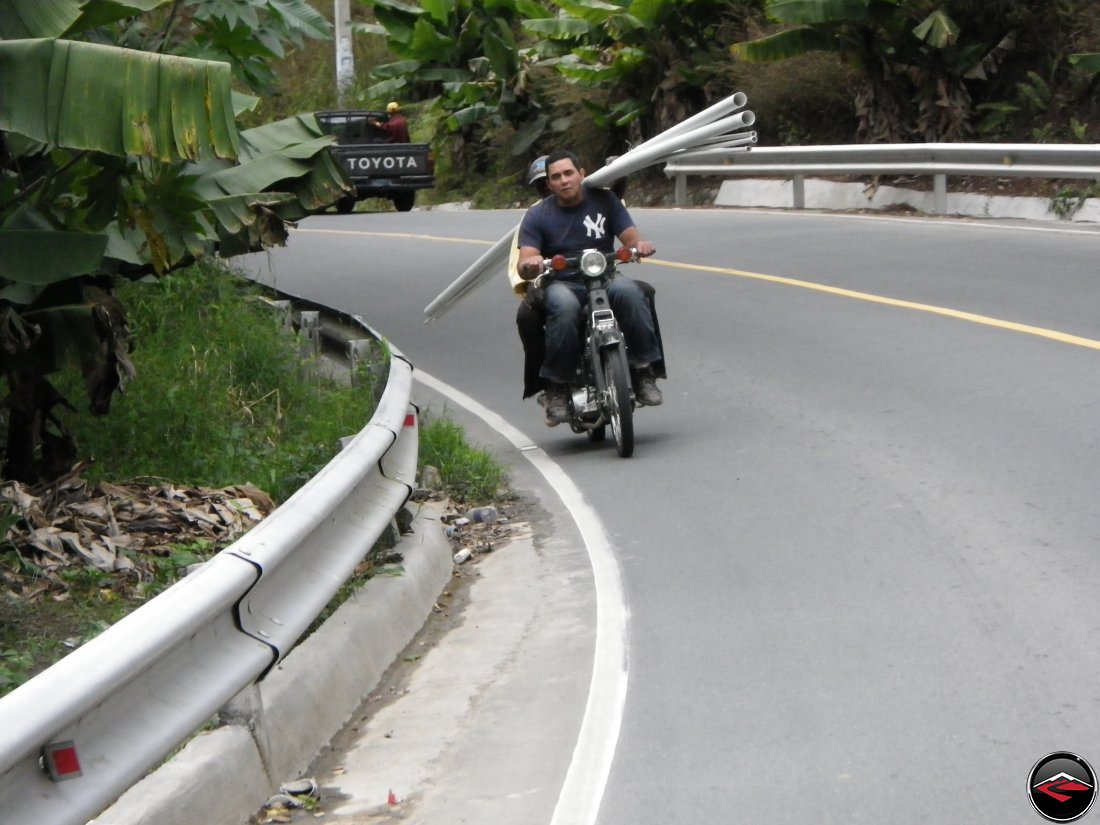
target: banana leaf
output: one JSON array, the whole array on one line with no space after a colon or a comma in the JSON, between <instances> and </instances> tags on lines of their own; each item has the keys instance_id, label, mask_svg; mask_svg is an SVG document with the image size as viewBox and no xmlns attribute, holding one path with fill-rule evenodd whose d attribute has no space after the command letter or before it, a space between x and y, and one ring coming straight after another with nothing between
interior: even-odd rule
<instances>
[{"instance_id":1,"label":"banana leaf","mask_svg":"<svg viewBox=\"0 0 1100 825\"><path fill-rule=\"evenodd\" d=\"M835 51L838 47L838 42L830 36L812 28L801 27L787 30L755 40L733 44L730 48L731 53L736 57L752 62L765 62L781 60L800 55L813 50Z\"/></svg>"},{"instance_id":2,"label":"banana leaf","mask_svg":"<svg viewBox=\"0 0 1100 825\"><path fill-rule=\"evenodd\" d=\"M197 165L198 179L195 188L197 193L213 206L220 221L228 208L232 210L232 216L224 226L232 233L251 226L265 208L286 220L294 220L330 205L350 191L346 176L329 151L336 139L323 133L313 115L300 115L240 132L241 152L238 165L230 165L220 160ZM242 204L247 203L251 212L251 221Z\"/></svg>"},{"instance_id":3,"label":"banana leaf","mask_svg":"<svg viewBox=\"0 0 1100 825\"><path fill-rule=\"evenodd\" d=\"M568 39L582 36L588 33L591 27L586 21L576 18L555 18L526 19L522 21L523 28L535 34L551 39Z\"/></svg>"},{"instance_id":4,"label":"banana leaf","mask_svg":"<svg viewBox=\"0 0 1100 825\"><path fill-rule=\"evenodd\" d=\"M60 37L149 11L172 1L170 0L0 0L0 39L5 40Z\"/></svg>"},{"instance_id":5,"label":"banana leaf","mask_svg":"<svg viewBox=\"0 0 1100 825\"><path fill-rule=\"evenodd\" d=\"M44 287L97 270L109 240L106 235L52 230L14 229L0 229L0 249L4 249L0 261L0 299L20 304L27 304L34 300Z\"/></svg>"},{"instance_id":6,"label":"banana leaf","mask_svg":"<svg viewBox=\"0 0 1100 825\"><path fill-rule=\"evenodd\" d=\"M598 0L554 0L554 4L573 16L582 19L592 24L599 25L603 23L612 15L622 13L624 9L620 6Z\"/></svg>"},{"instance_id":7,"label":"banana leaf","mask_svg":"<svg viewBox=\"0 0 1100 825\"><path fill-rule=\"evenodd\" d=\"M960 30L958 25L947 15L941 10L936 10L925 18L913 31L914 36L934 47L942 49L958 40Z\"/></svg>"},{"instance_id":8,"label":"banana leaf","mask_svg":"<svg viewBox=\"0 0 1100 825\"><path fill-rule=\"evenodd\" d=\"M15 132L38 141L70 149L98 151L118 156L135 155L171 162L178 159L235 158L239 149L231 89L231 68L225 63L176 57L89 43L43 39L0 41L0 130Z\"/></svg>"},{"instance_id":9,"label":"banana leaf","mask_svg":"<svg viewBox=\"0 0 1100 825\"><path fill-rule=\"evenodd\" d=\"M871 0L769 0L765 8L769 16L776 21L793 24L804 25L824 24L846 21L859 21L867 19ZM882 0L894 4L896 0Z\"/></svg>"},{"instance_id":10,"label":"banana leaf","mask_svg":"<svg viewBox=\"0 0 1100 825\"><path fill-rule=\"evenodd\" d=\"M1069 55L1068 59L1071 65L1076 65L1088 70L1096 71L1100 71L1100 53L1081 53Z\"/></svg>"}]
</instances>

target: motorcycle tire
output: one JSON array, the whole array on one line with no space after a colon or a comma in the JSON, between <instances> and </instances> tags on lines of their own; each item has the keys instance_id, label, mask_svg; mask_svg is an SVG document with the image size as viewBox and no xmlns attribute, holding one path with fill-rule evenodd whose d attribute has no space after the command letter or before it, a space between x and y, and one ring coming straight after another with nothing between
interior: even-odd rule
<instances>
[{"instance_id":1,"label":"motorcycle tire","mask_svg":"<svg viewBox=\"0 0 1100 825\"><path fill-rule=\"evenodd\" d=\"M601 355L603 369L608 388L607 402L612 432L615 439L617 452L620 457L626 458L632 456L634 445L634 438L632 414L633 408L630 392L631 385L625 351L620 346L603 351Z\"/></svg>"}]
</instances>

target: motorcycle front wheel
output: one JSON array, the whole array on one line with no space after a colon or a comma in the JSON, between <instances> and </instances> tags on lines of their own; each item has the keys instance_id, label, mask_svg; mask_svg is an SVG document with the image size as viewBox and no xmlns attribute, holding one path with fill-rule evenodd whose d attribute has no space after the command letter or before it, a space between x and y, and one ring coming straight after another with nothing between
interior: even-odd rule
<instances>
[{"instance_id":1,"label":"motorcycle front wheel","mask_svg":"<svg viewBox=\"0 0 1100 825\"><path fill-rule=\"evenodd\" d=\"M601 360L608 389L607 403L611 426L619 456L625 458L633 455L634 441L629 373L625 351L619 346L602 351Z\"/></svg>"}]
</instances>

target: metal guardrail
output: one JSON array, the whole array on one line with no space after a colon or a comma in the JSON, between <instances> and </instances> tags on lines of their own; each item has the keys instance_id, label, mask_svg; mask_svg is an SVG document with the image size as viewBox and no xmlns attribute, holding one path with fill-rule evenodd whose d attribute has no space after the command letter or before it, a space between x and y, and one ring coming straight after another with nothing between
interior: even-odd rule
<instances>
[{"instance_id":1,"label":"metal guardrail","mask_svg":"<svg viewBox=\"0 0 1100 825\"><path fill-rule=\"evenodd\" d=\"M14 825L82 825L111 803L240 692L257 682L288 652L367 553L414 490L418 445L417 409L411 405L412 365L392 347L387 381L372 419L326 467L258 525L197 570L39 675L0 700L0 821ZM356 317L366 334L374 334Z\"/></svg>"},{"instance_id":2,"label":"metal guardrail","mask_svg":"<svg viewBox=\"0 0 1100 825\"><path fill-rule=\"evenodd\" d=\"M682 207L686 202L687 176L786 176L793 180L793 206L798 209L805 208L804 180L807 175L847 175L896 174L929 175L933 177L934 210L938 215L946 212L947 176L1027 177L1057 179L1100 179L1100 144L1017 144L925 143L917 144L831 145L709 150L681 154L667 163L664 169L665 175L675 179L675 204Z\"/></svg>"}]
</instances>

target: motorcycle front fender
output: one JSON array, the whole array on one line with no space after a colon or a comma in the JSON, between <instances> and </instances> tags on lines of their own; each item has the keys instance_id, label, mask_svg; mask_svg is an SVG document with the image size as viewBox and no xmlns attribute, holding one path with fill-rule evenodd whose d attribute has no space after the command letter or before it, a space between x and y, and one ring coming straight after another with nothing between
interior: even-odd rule
<instances>
[{"instance_id":1,"label":"motorcycle front fender","mask_svg":"<svg viewBox=\"0 0 1100 825\"><path fill-rule=\"evenodd\" d=\"M616 328L605 330L594 330L592 334L592 344L590 348L591 362L591 369L594 381L597 397L602 398L607 391L608 383L607 377L604 375L602 355L607 350L620 347L625 347L625 342L621 330Z\"/></svg>"}]
</instances>

